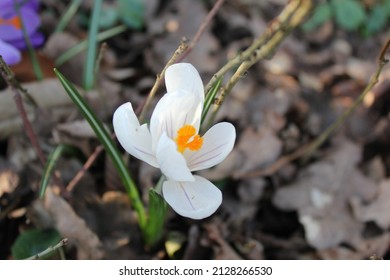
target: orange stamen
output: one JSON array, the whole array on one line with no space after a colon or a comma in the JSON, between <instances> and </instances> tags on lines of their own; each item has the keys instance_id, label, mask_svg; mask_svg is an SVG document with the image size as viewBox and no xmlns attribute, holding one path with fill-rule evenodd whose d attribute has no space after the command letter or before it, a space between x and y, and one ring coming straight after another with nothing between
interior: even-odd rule
<instances>
[{"instance_id":1,"label":"orange stamen","mask_svg":"<svg viewBox=\"0 0 390 280\"><path fill-rule=\"evenodd\" d=\"M0 18L0 26L1 24L6 25L11 25L15 27L15 28L20 30L22 28L22 24L20 18L17 16L15 16L9 19L4 19Z\"/></svg>"},{"instance_id":2,"label":"orange stamen","mask_svg":"<svg viewBox=\"0 0 390 280\"><path fill-rule=\"evenodd\" d=\"M200 135L196 134L196 129L191 125L184 125L183 127L178 130L176 139L175 140L177 144L179 153L183 153L187 148L192 151L196 151L200 149L202 147L203 143L203 139Z\"/></svg>"}]
</instances>

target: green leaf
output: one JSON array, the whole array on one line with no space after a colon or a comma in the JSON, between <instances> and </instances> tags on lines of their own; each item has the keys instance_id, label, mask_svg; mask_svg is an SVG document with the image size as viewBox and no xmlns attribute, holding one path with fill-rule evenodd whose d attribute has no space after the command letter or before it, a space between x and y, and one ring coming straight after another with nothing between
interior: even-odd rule
<instances>
[{"instance_id":1,"label":"green leaf","mask_svg":"<svg viewBox=\"0 0 390 280\"><path fill-rule=\"evenodd\" d=\"M71 1L65 12L60 19L56 27L55 32L62 32L66 27L77 12L79 8L82 3L82 0L75 0Z\"/></svg>"},{"instance_id":2,"label":"green leaf","mask_svg":"<svg viewBox=\"0 0 390 280\"><path fill-rule=\"evenodd\" d=\"M53 172L56 164L59 158L65 154L72 154L77 156L78 157L83 157L82 153L78 148L68 145L64 144L60 144L51 152L47 161L45 165L40 185L39 196L41 198L43 198L50 179Z\"/></svg>"},{"instance_id":3,"label":"green leaf","mask_svg":"<svg viewBox=\"0 0 390 280\"><path fill-rule=\"evenodd\" d=\"M308 32L318 27L327 21L331 19L332 15L333 15L331 7L329 3L325 2L316 7L311 18L302 26L303 30Z\"/></svg>"},{"instance_id":4,"label":"green leaf","mask_svg":"<svg viewBox=\"0 0 390 280\"><path fill-rule=\"evenodd\" d=\"M116 146L103 125L77 90L57 69L53 69L68 94L74 103L79 109L92 128L112 160L118 172L134 208L138 215L138 220L140 228L144 231L146 223L146 215L144 207L139 195L138 190L127 169L127 167L122 158Z\"/></svg>"},{"instance_id":5,"label":"green leaf","mask_svg":"<svg viewBox=\"0 0 390 280\"><path fill-rule=\"evenodd\" d=\"M123 23L127 25L129 27L136 29L141 29L143 26L144 22L145 6L143 1L141 0L118 0L118 10L119 16Z\"/></svg>"},{"instance_id":6,"label":"green leaf","mask_svg":"<svg viewBox=\"0 0 390 280\"><path fill-rule=\"evenodd\" d=\"M145 232L145 243L151 246L155 245L161 238L163 233L163 228L168 207L165 201L155 190L151 189L149 192L149 216Z\"/></svg>"},{"instance_id":7,"label":"green leaf","mask_svg":"<svg viewBox=\"0 0 390 280\"><path fill-rule=\"evenodd\" d=\"M87 49L87 40L84 40L66 51L59 56L58 57L55 61L55 65L58 67L65 63L66 62L73 57L86 49ZM127 30L127 26L123 25L118 25L120 26L112 27L114 28L102 32L97 35L97 39L99 43L105 40L115 36Z\"/></svg>"},{"instance_id":8,"label":"green leaf","mask_svg":"<svg viewBox=\"0 0 390 280\"><path fill-rule=\"evenodd\" d=\"M364 30L364 35L368 36L381 30L382 30L387 22L387 15L385 7L382 5L375 5L368 16L366 24Z\"/></svg>"},{"instance_id":9,"label":"green leaf","mask_svg":"<svg viewBox=\"0 0 390 280\"><path fill-rule=\"evenodd\" d=\"M101 11L102 1L104 0L96 0L94 2L92 14L90 21L88 36L87 47L87 53L85 66L84 73L84 80L83 78L84 89L89 90L94 87L95 79L95 70L97 47L97 37L99 26L99 20Z\"/></svg>"},{"instance_id":10,"label":"green leaf","mask_svg":"<svg viewBox=\"0 0 390 280\"><path fill-rule=\"evenodd\" d=\"M56 245L62 238L56 230L48 230L32 229L24 232L20 234L14 243L11 248L11 252L14 259L25 259L35 255L47 249L48 247ZM46 258L50 257L49 254Z\"/></svg>"},{"instance_id":11,"label":"green leaf","mask_svg":"<svg viewBox=\"0 0 390 280\"><path fill-rule=\"evenodd\" d=\"M359 26L365 22L366 18L366 13L362 3L354 0L332 0L332 4L334 8L336 18L336 22L343 28L348 31L355 31Z\"/></svg>"},{"instance_id":12,"label":"green leaf","mask_svg":"<svg viewBox=\"0 0 390 280\"><path fill-rule=\"evenodd\" d=\"M206 95L203 109L201 119L201 124L203 123L214 100L216 95L218 92L221 86L223 78L223 76L217 80L210 90Z\"/></svg>"}]
</instances>

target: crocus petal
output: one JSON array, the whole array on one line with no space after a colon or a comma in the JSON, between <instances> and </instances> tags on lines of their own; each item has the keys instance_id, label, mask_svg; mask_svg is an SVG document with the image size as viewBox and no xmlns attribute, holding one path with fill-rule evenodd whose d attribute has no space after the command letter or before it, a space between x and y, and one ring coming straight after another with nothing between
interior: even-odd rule
<instances>
[{"instance_id":1,"label":"crocus petal","mask_svg":"<svg viewBox=\"0 0 390 280\"><path fill-rule=\"evenodd\" d=\"M156 155L158 163L162 172L169 180L180 181L194 181L194 178L190 171L184 158L182 154L177 151L176 144L164 133L160 136L160 140L157 149Z\"/></svg>"},{"instance_id":2,"label":"crocus petal","mask_svg":"<svg viewBox=\"0 0 390 280\"><path fill-rule=\"evenodd\" d=\"M113 122L114 130L118 140L124 149L129 153L135 157L146 162L151 165L158 168L158 164L153 152L152 151L152 142L150 133L146 124L140 126L139 122L133 110L131 103L128 102L120 106L115 112L113 118Z\"/></svg>"},{"instance_id":3,"label":"crocus petal","mask_svg":"<svg viewBox=\"0 0 390 280\"><path fill-rule=\"evenodd\" d=\"M37 10L39 6L39 0L17 0L18 3L24 7L28 7L32 9ZM14 0L1 0L0 5L0 9L4 9L10 7L10 8L14 8L15 2ZM0 12L1 15L3 13L1 12Z\"/></svg>"},{"instance_id":4,"label":"crocus petal","mask_svg":"<svg viewBox=\"0 0 390 280\"><path fill-rule=\"evenodd\" d=\"M168 93L175 92L180 90L198 94L203 103L204 97L204 89L202 81L200 76L197 70L191 64L187 63L178 63L172 65L168 67L165 73L165 82Z\"/></svg>"},{"instance_id":5,"label":"crocus petal","mask_svg":"<svg viewBox=\"0 0 390 280\"><path fill-rule=\"evenodd\" d=\"M44 41L44 37L42 33L36 32L29 37L30 39L31 44L35 47L37 47L42 45ZM21 50L26 49L27 47L26 43L24 39L25 38L18 38L20 39L6 41L8 42L8 43Z\"/></svg>"},{"instance_id":6,"label":"crocus petal","mask_svg":"<svg viewBox=\"0 0 390 280\"><path fill-rule=\"evenodd\" d=\"M222 202L222 193L218 188L209 181L202 177L194 175L195 181L193 182L188 182L166 181L163 183L162 190L163 195L168 204L172 207L174 211L183 216L194 219L202 219L208 217L216 211Z\"/></svg>"},{"instance_id":7,"label":"crocus petal","mask_svg":"<svg viewBox=\"0 0 390 280\"><path fill-rule=\"evenodd\" d=\"M159 142L159 140L163 132L165 132L169 138L174 139L176 136L178 130L186 124L193 125L198 131L200 123L203 102L199 99L198 95L189 92L177 91L172 93L166 94L159 101L151 117L150 128L153 141L153 150L155 151Z\"/></svg>"},{"instance_id":8,"label":"crocus petal","mask_svg":"<svg viewBox=\"0 0 390 280\"><path fill-rule=\"evenodd\" d=\"M234 126L231 124L226 122L222 122L215 125L207 131L203 138L204 140L202 148L196 152L186 151L184 155L187 160L187 163L191 171L194 171L206 169L216 165L223 161L231 151L235 142L236 134Z\"/></svg>"},{"instance_id":9,"label":"crocus petal","mask_svg":"<svg viewBox=\"0 0 390 280\"><path fill-rule=\"evenodd\" d=\"M0 41L0 54L4 60L7 64L12 65L19 63L21 60L21 54L19 50L13 47L13 46L6 43L1 40Z\"/></svg>"},{"instance_id":10,"label":"crocus petal","mask_svg":"<svg viewBox=\"0 0 390 280\"><path fill-rule=\"evenodd\" d=\"M28 35L30 36L35 33L38 28L40 24L40 18L38 14L33 10L27 7L23 7L19 10L22 17L24 26L25 26ZM7 24L0 24L0 39L7 41L13 41L18 40L24 38L22 29L17 29L15 26ZM17 16L15 11L9 16Z\"/></svg>"}]
</instances>

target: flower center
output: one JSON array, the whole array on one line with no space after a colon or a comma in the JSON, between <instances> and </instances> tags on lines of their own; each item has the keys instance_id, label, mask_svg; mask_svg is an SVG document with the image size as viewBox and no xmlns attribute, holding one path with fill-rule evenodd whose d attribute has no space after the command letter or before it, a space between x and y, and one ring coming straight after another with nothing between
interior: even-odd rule
<instances>
[{"instance_id":1,"label":"flower center","mask_svg":"<svg viewBox=\"0 0 390 280\"><path fill-rule=\"evenodd\" d=\"M200 149L202 147L203 143L203 138L198 134L196 134L196 129L191 125L185 125L179 129L177 133L177 136L175 140L177 144L179 153L183 153L187 148L192 151L196 151Z\"/></svg>"},{"instance_id":2,"label":"flower center","mask_svg":"<svg viewBox=\"0 0 390 280\"><path fill-rule=\"evenodd\" d=\"M17 29L21 29L22 27L21 21L19 17L17 16L13 16L12 18L6 19L0 18L0 25L9 25L13 26Z\"/></svg>"}]
</instances>

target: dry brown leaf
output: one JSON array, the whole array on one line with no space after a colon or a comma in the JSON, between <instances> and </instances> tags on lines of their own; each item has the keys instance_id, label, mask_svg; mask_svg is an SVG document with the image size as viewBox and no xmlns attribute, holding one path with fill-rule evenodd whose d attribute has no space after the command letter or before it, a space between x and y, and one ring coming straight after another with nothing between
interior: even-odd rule
<instances>
[{"instance_id":1,"label":"dry brown leaf","mask_svg":"<svg viewBox=\"0 0 390 280\"><path fill-rule=\"evenodd\" d=\"M256 130L252 127L247 127L241 135L238 143L236 143L235 147L228 157L220 164L213 169L205 170L199 173L212 180L221 179L232 175L235 176L260 168L266 167L268 165L273 163L280 155L282 147L282 143L272 130L264 126Z\"/></svg>"},{"instance_id":2,"label":"dry brown leaf","mask_svg":"<svg viewBox=\"0 0 390 280\"><path fill-rule=\"evenodd\" d=\"M332 260L356 260L367 259L374 255L380 258L384 257L388 249L390 238L389 232L377 237L364 240L359 244L355 250L343 247L337 247L329 248L324 250L320 250L316 253L323 259Z\"/></svg>"},{"instance_id":3,"label":"dry brown leaf","mask_svg":"<svg viewBox=\"0 0 390 280\"><path fill-rule=\"evenodd\" d=\"M310 165L302 171L296 182L282 188L278 189L273 199L273 203L281 209L288 210L298 210L299 218L305 229L306 237L310 245L318 249L323 249L335 246L343 242L353 245L358 243L361 238L361 232L364 224L356 220L350 210L351 197L363 202L371 201L375 195L377 189L376 184L362 174L356 167L360 160L361 148L353 143L344 140L336 144L338 145L321 161Z\"/></svg>"},{"instance_id":4,"label":"dry brown leaf","mask_svg":"<svg viewBox=\"0 0 390 280\"><path fill-rule=\"evenodd\" d=\"M2 197L4 193L12 193L16 188L18 184L20 179L18 174L16 173L15 168L8 163L2 159L0 157L0 198Z\"/></svg>"},{"instance_id":5,"label":"dry brown leaf","mask_svg":"<svg viewBox=\"0 0 390 280\"><path fill-rule=\"evenodd\" d=\"M210 241L212 242L212 246L214 251L214 258L217 260L238 260L242 259L237 253L224 238L221 233L219 227L215 224L217 223L206 223L204 226L207 232L207 236Z\"/></svg>"},{"instance_id":6,"label":"dry brown leaf","mask_svg":"<svg viewBox=\"0 0 390 280\"><path fill-rule=\"evenodd\" d=\"M390 226L390 180L383 180L379 185L379 189L376 198L369 204L365 205L360 201L355 199L353 204L356 217L362 222L366 222L373 221L384 230L388 229Z\"/></svg>"},{"instance_id":7,"label":"dry brown leaf","mask_svg":"<svg viewBox=\"0 0 390 280\"><path fill-rule=\"evenodd\" d=\"M34 209L41 209L40 213L45 213L54 224L54 226L59 232L61 236L68 239L70 244L75 246L77 249L78 259L101 259L104 257L104 253L102 249L102 244L98 237L74 211L72 207L62 198L54 193L51 188L47 188L45 197L43 201L37 200L34 204Z\"/></svg>"},{"instance_id":8,"label":"dry brown leaf","mask_svg":"<svg viewBox=\"0 0 390 280\"><path fill-rule=\"evenodd\" d=\"M190 39L195 35L199 27L203 22L207 14L207 12L201 1L182 0L170 2L171 11L175 10L177 12L170 12L162 13L160 17L152 18L149 24L152 33L158 33L167 32L164 36L155 40L153 46L153 50L154 54L150 57L148 62L152 68L156 73L160 71L170 58L179 45L183 37ZM218 53L218 43L216 39L210 32L209 26L205 31L193 50L186 60L195 65L199 72L213 72L219 64L214 54Z\"/></svg>"},{"instance_id":9,"label":"dry brown leaf","mask_svg":"<svg viewBox=\"0 0 390 280\"><path fill-rule=\"evenodd\" d=\"M45 108L52 109L52 120L65 115L65 116L69 114L69 108L66 107L72 103L72 102L59 81L56 79L45 79L41 81L22 84L22 87L26 89L29 92L40 108ZM13 98L14 94L10 88L0 92L0 140L15 132L20 130L22 126L22 122L17 109ZM36 117L36 113L34 107L25 105L29 119L32 120Z\"/></svg>"},{"instance_id":10,"label":"dry brown leaf","mask_svg":"<svg viewBox=\"0 0 390 280\"><path fill-rule=\"evenodd\" d=\"M72 136L76 137L85 138L97 138L96 135L91 127L88 122L84 119L82 120L77 120L72 122L60 124L56 127L59 131L67 133Z\"/></svg>"},{"instance_id":11,"label":"dry brown leaf","mask_svg":"<svg viewBox=\"0 0 390 280\"><path fill-rule=\"evenodd\" d=\"M66 32L59 33L55 33L50 36L46 42L43 51L44 54L55 59L74 46L79 43L79 39L71 34ZM84 68L85 56L86 58L85 52L82 52L74 56L63 65L60 69L63 74L69 79L74 82L80 85L82 82L83 75L80 74Z\"/></svg>"},{"instance_id":12,"label":"dry brown leaf","mask_svg":"<svg viewBox=\"0 0 390 280\"><path fill-rule=\"evenodd\" d=\"M247 127L244 131L240 137L239 143L235 146L235 152L241 154L239 155L243 158L242 163L233 170L234 174L239 174L247 172L259 168L263 168L268 165L274 162L279 156L281 152L282 148L282 143L272 130L271 130L266 127L261 128L256 131L251 127Z\"/></svg>"}]
</instances>

